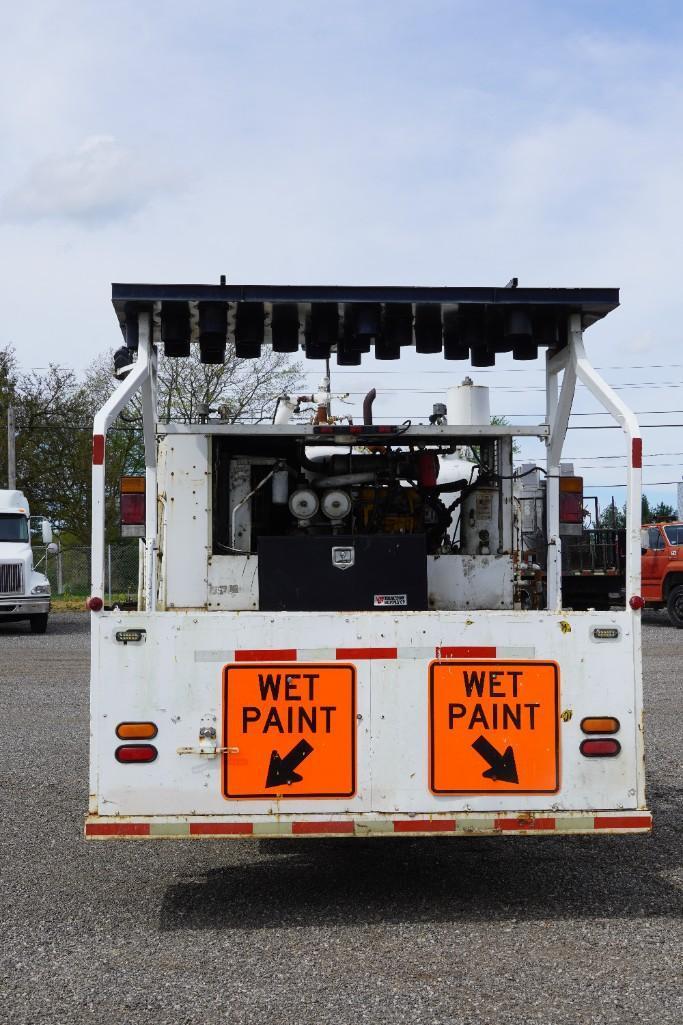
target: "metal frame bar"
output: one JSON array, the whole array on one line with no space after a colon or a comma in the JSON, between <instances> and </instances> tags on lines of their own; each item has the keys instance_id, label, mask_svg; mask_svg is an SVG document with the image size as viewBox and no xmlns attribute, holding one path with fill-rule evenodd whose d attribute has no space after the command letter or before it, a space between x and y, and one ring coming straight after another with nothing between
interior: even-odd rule
<instances>
[{"instance_id":1,"label":"metal frame bar","mask_svg":"<svg viewBox=\"0 0 683 1025\"><path fill-rule=\"evenodd\" d=\"M147 311L139 314L139 339L138 358L132 369L95 416L93 426L92 500L92 543L91 596L104 599L105 575L104 563L105 541L105 494L106 438L110 426L132 398L140 391L142 396L146 478L145 596L145 609L152 612L155 607L157 532L156 427L156 388L157 354L151 340L151 316Z\"/></svg>"},{"instance_id":2,"label":"metal frame bar","mask_svg":"<svg viewBox=\"0 0 683 1025\"><path fill-rule=\"evenodd\" d=\"M549 435L546 441L547 451L547 505L546 528L548 547L547 577L548 597L548 610L560 611L562 607L562 566L559 527L559 473L562 449L565 439L577 380L584 384L603 407L624 430L628 443L626 518L627 549L626 556L626 602L640 593L641 567L640 541L642 478L640 451L642 443L640 428L636 417L590 364L585 351L580 315L574 314L569 318L567 347L556 353L548 352L546 359L546 398ZM564 373L561 390L558 390L560 372Z\"/></svg>"},{"instance_id":3,"label":"metal frame bar","mask_svg":"<svg viewBox=\"0 0 683 1025\"><path fill-rule=\"evenodd\" d=\"M231 435L239 437L303 438L308 446L318 444L327 447L334 444L345 444L366 445L370 443L367 436L343 432L326 434L314 433L315 427L303 424L228 424L217 422L210 422L202 424L158 423L158 435L173 434ZM534 425L510 425L435 426L417 425L401 430L399 425L395 425L398 430L396 434L371 434L371 444L404 444L415 442L439 444L482 438L521 437L534 437L546 439L550 433L547 424Z\"/></svg>"}]
</instances>

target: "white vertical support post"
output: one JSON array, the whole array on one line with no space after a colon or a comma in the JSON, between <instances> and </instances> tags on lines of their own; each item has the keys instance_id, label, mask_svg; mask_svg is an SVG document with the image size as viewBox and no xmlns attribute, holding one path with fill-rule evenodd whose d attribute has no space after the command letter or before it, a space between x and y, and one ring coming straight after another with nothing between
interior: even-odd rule
<instances>
[{"instance_id":1,"label":"white vertical support post","mask_svg":"<svg viewBox=\"0 0 683 1025\"><path fill-rule=\"evenodd\" d=\"M156 387L157 354L151 342L151 321L149 315L141 314L139 318L139 337L141 341L145 330L148 336L150 373L143 384L141 392L142 398L146 484L145 489L146 504L145 511L145 611L154 611L156 607L158 531L156 436L157 402ZM144 316L146 323L142 325Z\"/></svg>"},{"instance_id":2,"label":"white vertical support post","mask_svg":"<svg viewBox=\"0 0 683 1025\"><path fill-rule=\"evenodd\" d=\"M501 492L502 502L499 507L499 551L511 553L513 548L513 483L512 479L513 471L513 443L511 437L504 437L497 440L499 461L498 472L501 478Z\"/></svg>"},{"instance_id":3,"label":"white vertical support post","mask_svg":"<svg viewBox=\"0 0 683 1025\"><path fill-rule=\"evenodd\" d=\"M580 337L575 343L574 354L577 377L621 426L626 436L628 448L627 457L626 538L626 603L634 596L640 596L641 578L641 548L642 476L642 439L639 425L634 414L593 368L586 357L583 341Z\"/></svg>"},{"instance_id":4,"label":"white vertical support post","mask_svg":"<svg viewBox=\"0 0 683 1025\"><path fill-rule=\"evenodd\" d=\"M561 607L561 556L559 534L559 467L553 465L551 460L550 435L546 441L546 522L545 526L546 542L546 562L547 608L551 610ZM552 369L552 358L550 352L546 353L546 419L551 435L554 427L558 400L558 373Z\"/></svg>"},{"instance_id":5,"label":"white vertical support post","mask_svg":"<svg viewBox=\"0 0 683 1025\"><path fill-rule=\"evenodd\" d=\"M577 332L581 336L581 320L578 314L569 317L567 347L554 354L548 354L546 360L546 394L548 423L550 431L547 441L546 515L547 559L547 606L549 610L560 611L562 607L562 551L559 513L560 479L560 467L562 451L566 435L576 384L576 376L572 358L572 342ZM558 387L560 371L564 372L561 391Z\"/></svg>"},{"instance_id":6,"label":"white vertical support post","mask_svg":"<svg viewBox=\"0 0 683 1025\"><path fill-rule=\"evenodd\" d=\"M641 543L642 489L642 437L637 419L633 413L593 368L586 357L583 341L581 337L575 339L573 355L577 377L612 416L623 429L627 443L626 549L625 585L626 611L631 610L631 623L633 642L633 652L635 707L642 710L641 604ZM636 726L636 742L638 754L638 807L645 807L643 733L641 720ZM631 599L636 599L635 607L631 605Z\"/></svg>"},{"instance_id":7,"label":"white vertical support post","mask_svg":"<svg viewBox=\"0 0 683 1025\"><path fill-rule=\"evenodd\" d=\"M146 326L144 337L141 329L138 359L126 377L95 416L93 428L92 467L91 597L104 599L105 497L105 461L106 435L109 427L119 413L137 392L150 374L150 331L151 314L140 314L141 325L144 321Z\"/></svg>"}]
</instances>

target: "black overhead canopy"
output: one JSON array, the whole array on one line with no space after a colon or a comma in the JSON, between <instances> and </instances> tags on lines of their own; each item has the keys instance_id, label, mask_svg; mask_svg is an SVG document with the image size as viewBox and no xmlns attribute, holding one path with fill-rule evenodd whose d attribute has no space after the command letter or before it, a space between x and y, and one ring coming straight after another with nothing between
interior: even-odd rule
<instances>
[{"instance_id":1,"label":"black overhead canopy","mask_svg":"<svg viewBox=\"0 0 683 1025\"><path fill-rule=\"evenodd\" d=\"M198 342L203 363L222 363L227 342L234 343L238 357L257 358L264 343L281 352L296 352L302 348L308 358L323 359L335 353L339 366L360 365L363 353L373 352L377 359L399 359L402 347L413 345L418 353L442 353L446 359L469 359L474 366L493 366L497 353L512 352L514 359L536 359L539 347L561 347L566 343L568 315L580 314L584 329L619 306L618 288L553 288L277 286L112 284L112 299L128 348L137 348L139 312L152 312L153 342L164 345L166 356L189 356L191 343Z\"/></svg>"}]
</instances>

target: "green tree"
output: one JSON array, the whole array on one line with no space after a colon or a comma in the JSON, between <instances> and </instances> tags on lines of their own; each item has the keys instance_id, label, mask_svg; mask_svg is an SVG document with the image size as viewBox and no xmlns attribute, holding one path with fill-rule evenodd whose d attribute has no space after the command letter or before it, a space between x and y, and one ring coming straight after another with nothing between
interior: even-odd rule
<instances>
[{"instance_id":1,"label":"green tree","mask_svg":"<svg viewBox=\"0 0 683 1025\"><path fill-rule=\"evenodd\" d=\"M65 540L88 545L90 537L91 498L92 432L94 415L118 384L112 374L112 353L101 354L82 375L52 363L44 373L20 371L13 348L0 349L0 403L5 411L10 399L15 407L17 434L17 487L25 492L34 513L47 516ZM159 419L195 423L206 418L206 408L229 424L241 420L260 421L271 418L278 395L295 390L301 374L300 365L290 363L289 356L268 350L260 360L238 360L232 346L228 346L225 363L216 366L200 364L197 348L188 359L160 359L158 397ZM132 400L108 431L106 455L105 511L107 540L119 539L118 496L120 476L144 472L144 451L139 398ZM7 486L6 443L0 458L1 486Z\"/></svg>"},{"instance_id":2,"label":"green tree","mask_svg":"<svg viewBox=\"0 0 683 1025\"><path fill-rule=\"evenodd\" d=\"M8 473L7 454L8 450L7 439L7 412L9 405L17 405L17 377L18 373L16 355L11 345L0 349L0 487L6 487Z\"/></svg>"},{"instance_id":3,"label":"green tree","mask_svg":"<svg viewBox=\"0 0 683 1025\"><path fill-rule=\"evenodd\" d=\"M625 527L626 523L626 507L625 503L621 508L612 502L602 510L599 519L599 525L603 528L621 529Z\"/></svg>"},{"instance_id":4,"label":"green tree","mask_svg":"<svg viewBox=\"0 0 683 1025\"><path fill-rule=\"evenodd\" d=\"M17 431L17 486L27 494L33 512L47 516L65 539L87 544L90 536L92 444L92 425L94 414L106 400L115 382L106 368L106 360L100 357L80 379L74 371L53 364L43 373L19 374L17 381L16 409ZM116 508L119 476L140 471L143 467L141 431L138 424L128 425L118 420L109 432L107 443L105 500L107 535L111 540L118 536Z\"/></svg>"},{"instance_id":5,"label":"green tree","mask_svg":"<svg viewBox=\"0 0 683 1025\"><path fill-rule=\"evenodd\" d=\"M198 346L193 346L190 357L171 358L160 357L158 376L158 404L159 416L162 421L201 422L209 409L227 423L242 421L261 422L271 418L279 395L288 394L298 386L301 376L301 365L291 362L289 355L266 349L260 359L242 359L237 357L233 345L228 345L224 362L217 365L201 364Z\"/></svg>"},{"instance_id":6,"label":"green tree","mask_svg":"<svg viewBox=\"0 0 683 1025\"><path fill-rule=\"evenodd\" d=\"M672 506L667 503L661 501L652 509L652 517L654 522L668 522L677 519L677 512Z\"/></svg>"}]
</instances>

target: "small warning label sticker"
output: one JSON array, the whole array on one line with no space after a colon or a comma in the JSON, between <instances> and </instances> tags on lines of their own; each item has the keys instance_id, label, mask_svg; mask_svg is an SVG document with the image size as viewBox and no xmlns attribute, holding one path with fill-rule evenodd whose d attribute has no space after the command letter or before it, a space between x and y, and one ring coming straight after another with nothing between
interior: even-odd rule
<instances>
[{"instance_id":1,"label":"small warning label sticker","mask_svg":"<svg viewBox=\"0 0 683 1025\"><path fill-rule=\"evenodd\" d=\"M407 594L381 594L377 595L374 595L374 606L391 607L408 607Z\"/></svg>"}]
</instances>

